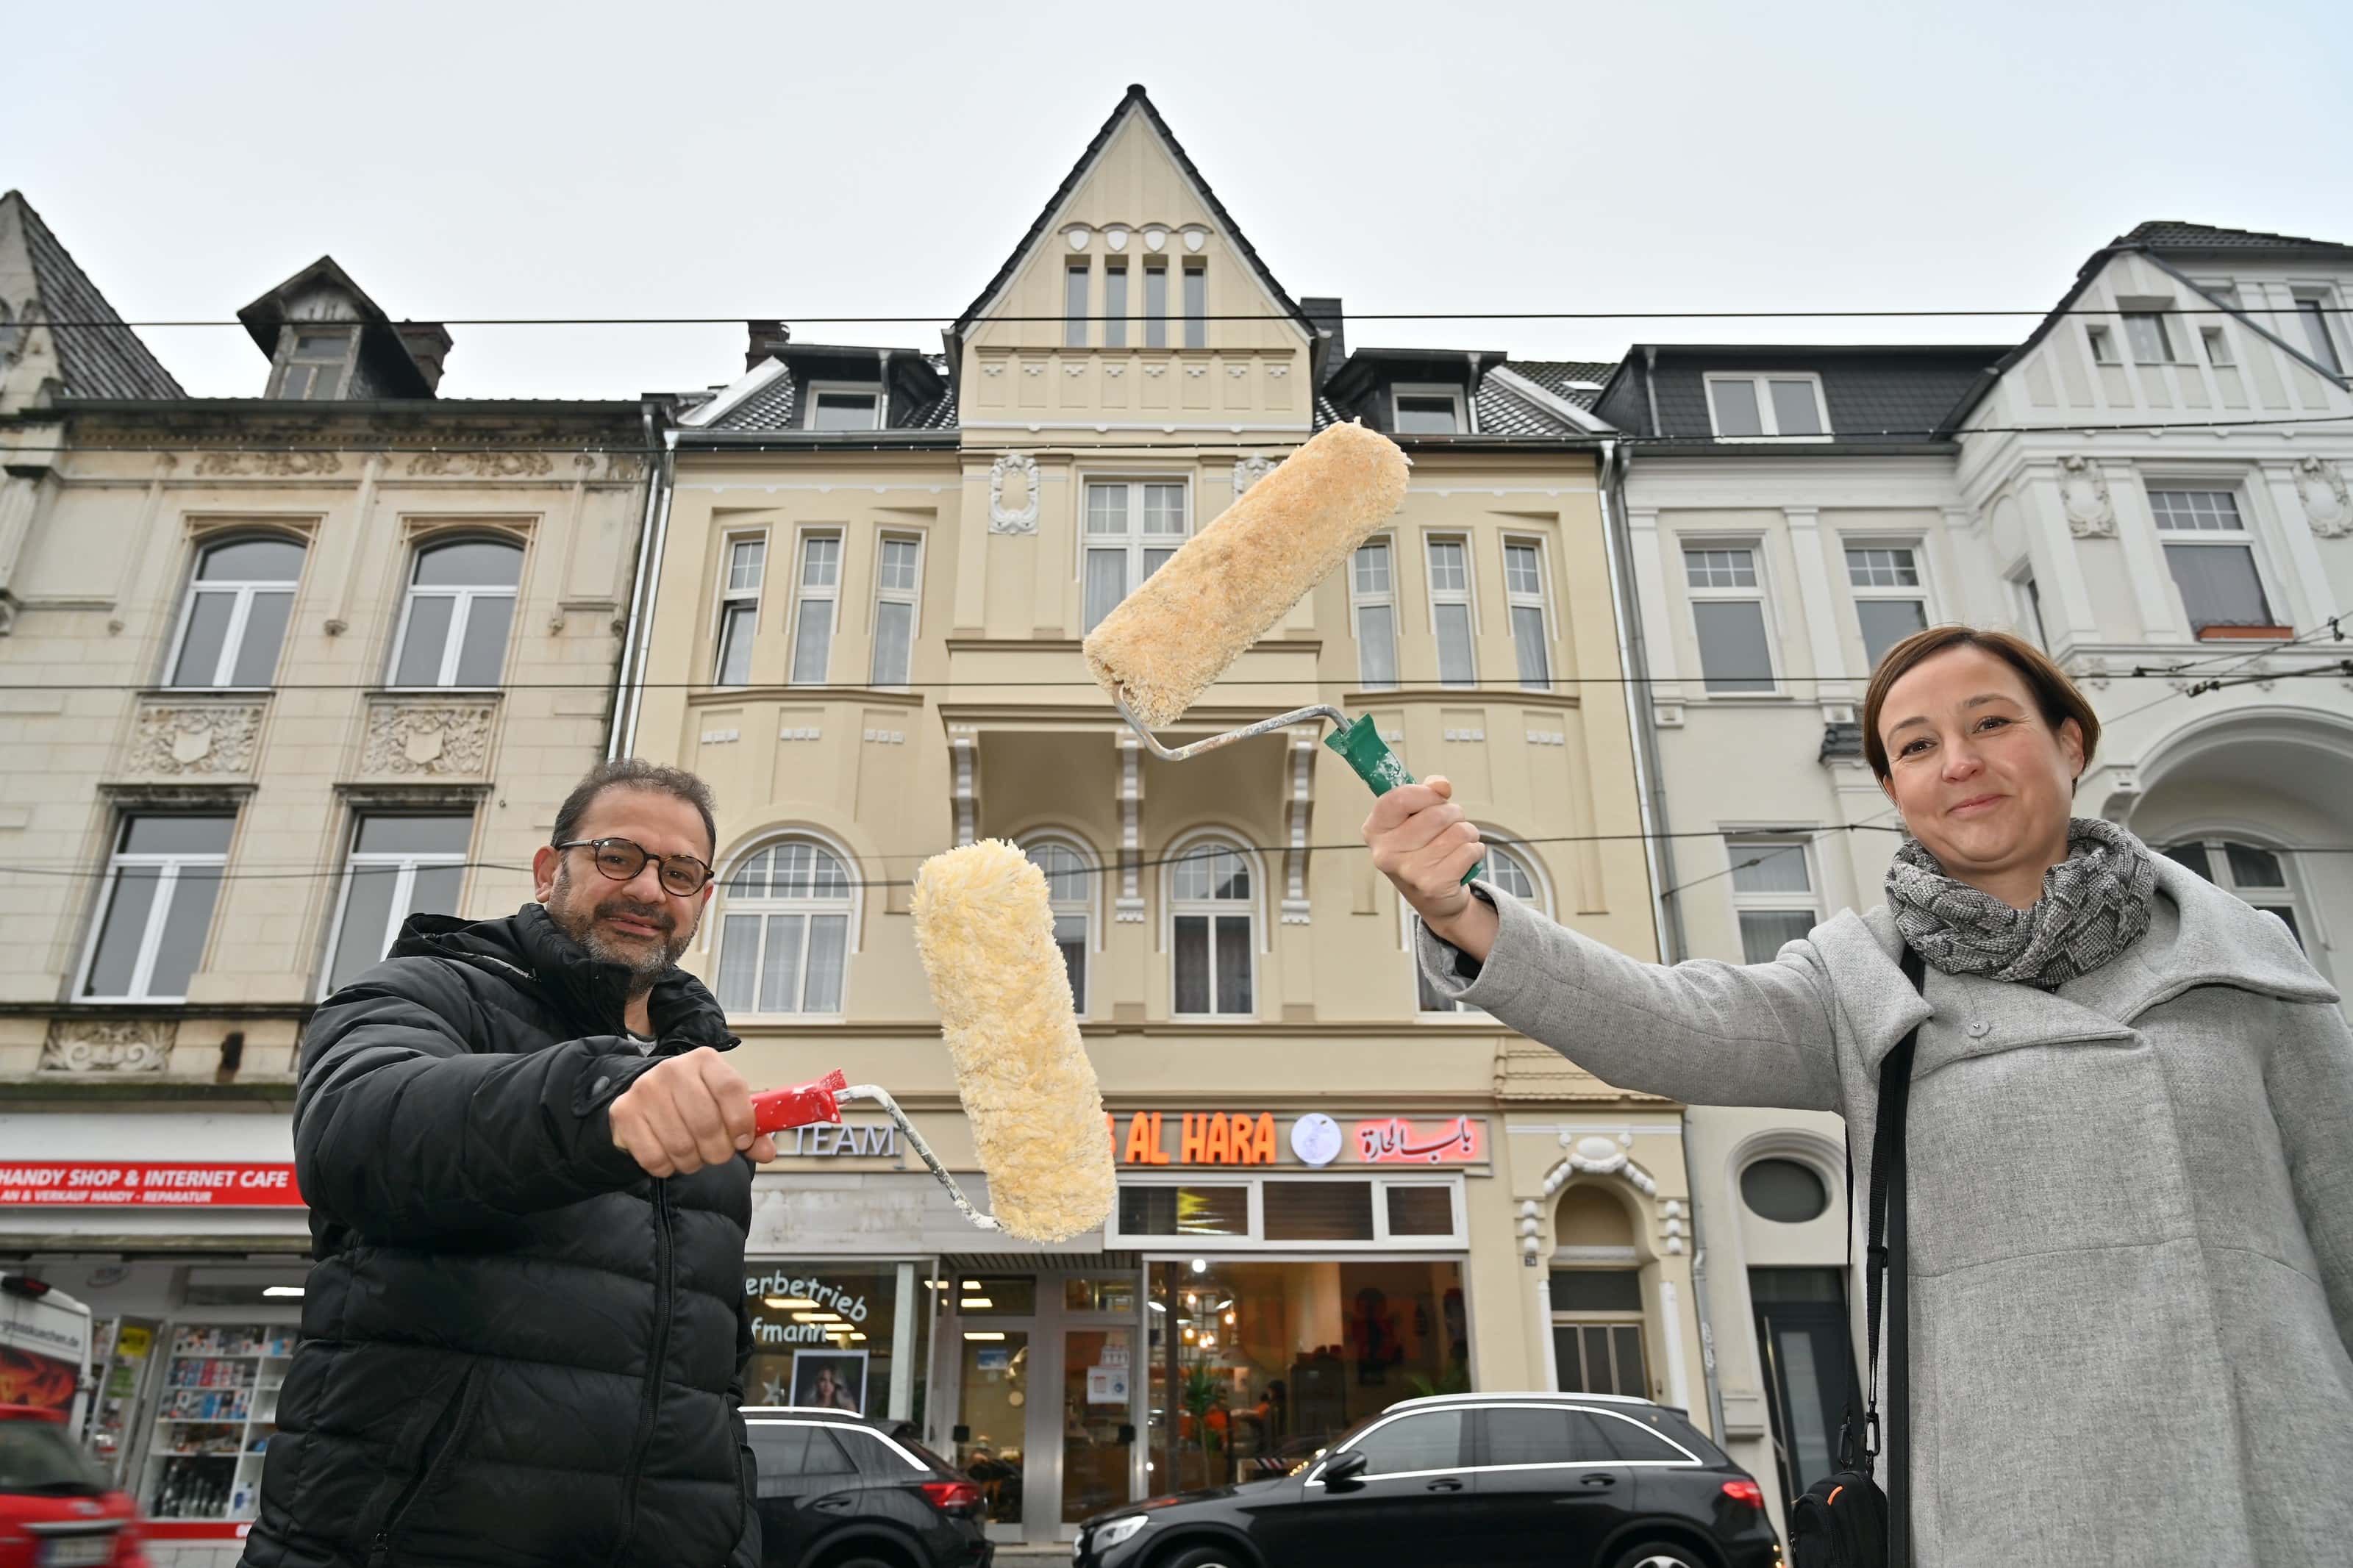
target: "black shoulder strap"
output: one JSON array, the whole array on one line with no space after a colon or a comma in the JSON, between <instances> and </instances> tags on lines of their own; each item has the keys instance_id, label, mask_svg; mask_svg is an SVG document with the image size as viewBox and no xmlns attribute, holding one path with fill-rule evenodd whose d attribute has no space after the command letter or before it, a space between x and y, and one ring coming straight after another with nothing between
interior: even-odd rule
<instances>
[{"instance_id":1,"label":"black shoulder strap","mask_svg":"<svg viewBox=\"0 0 2353 1568\"><path fill-rule=\"evenodd\" d=\"M1875 1126L1867 1260L1868 1328L1872 1351L1874 1407L1883 1287L1886 1304L1887 1402L1883 1445L1888 1459L1886 1487L1890 1534L1888 1562L1896 1568L1908 1568L1911 1559L1909 1527L1908 1321L1908 1248L1905 1147L1905 1119L1918 1032L1915 1025L1882 1062ZM1907 944L1902 957L1903 971L1916 991L1925 994L1925 963Z\"/></svg>"}]
</instances>

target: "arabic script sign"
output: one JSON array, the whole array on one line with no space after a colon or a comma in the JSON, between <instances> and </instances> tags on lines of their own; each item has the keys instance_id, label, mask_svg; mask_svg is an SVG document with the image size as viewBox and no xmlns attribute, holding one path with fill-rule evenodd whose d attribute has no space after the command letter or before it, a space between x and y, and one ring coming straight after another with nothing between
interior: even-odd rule
<instances>
[{"instance_id":1,"label":"arabic script sign","mask_svg":"<svg viewBox=\"0 0 2353 1568\"><path fill-rule=\"evenodd\" d=\"M1483 1123L1468 1117L1459 1117L1447 1121L1418 1123L1403 1118L1357 1121L1355 1125L1353 1143L1357 1158L1367 1163L1450 1164L1482 1161L1485 1157Z\"/></svg>"},{"instance_id":2,"label":"arabic script sign","mask_svg":"<svg viewBox=\"0 0 2353 1568\"><path fill-rule=\"evenodd\" d=\"M1163 1166L1173 1167L1381 1163L1455 1165L1484 1163L1488 1158L1484 1120L1467 1116L1432 1122L1393 1117L1354 1121L1344 1141L1328 1118L1314 1115L1294 1120L1266 1112L1180 1112L1136 1111L1106 1116L1118 1163L1128 1167ZM1322 1140L1283 1137L1279 1128L1317 1121L1334 1144L1326 1153Z\"/></svg>"}]
</instances>

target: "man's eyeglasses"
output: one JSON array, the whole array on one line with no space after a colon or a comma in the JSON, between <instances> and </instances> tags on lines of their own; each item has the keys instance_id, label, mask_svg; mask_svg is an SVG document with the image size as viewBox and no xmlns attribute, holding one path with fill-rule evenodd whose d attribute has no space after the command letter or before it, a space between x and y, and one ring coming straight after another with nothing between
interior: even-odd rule
<instances>
[{"instance_id":1,"label":"man's eyeglasses","mask_svg":"<svg viewBox=\"0 0 2353 1568\"><path fill-rule=\"evenodd\" d=\"M624 838L609 837L564 842L552 846L561 851L578 847L591 849L596 867L602 875L616 881L628 881L637 877L649 860L658 862L658 878L666 891L680 898L699 892L714 876L713 868L702 860L684 854L658 858L632 841Z\"/></svg>"}]
</instances>

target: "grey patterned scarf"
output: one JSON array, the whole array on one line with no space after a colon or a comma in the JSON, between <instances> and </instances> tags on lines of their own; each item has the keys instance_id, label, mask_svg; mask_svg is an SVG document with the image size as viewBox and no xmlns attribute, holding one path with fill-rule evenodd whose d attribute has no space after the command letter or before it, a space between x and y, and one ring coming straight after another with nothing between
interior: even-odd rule
<instances>
[{"instance_id":1,"label":"grey patterned scarf","mask_svg":"<svg viewBox=\"0 0 2353 1568\"><path fill-rule=\"evenodd\" d=\"M2024 910L1947 875L1927 848L1908 836L1889 868L1884 887L1894 922L1908 944L1930 965L1948 974L1978 974L2051 990L2105 963L2139 937L2149 924L2157 873L2154 858L2135 836L2106 820L2075 818L2069 823L2067 858L2045 871L2039 901Z\"/></svg>"}]
</instances>

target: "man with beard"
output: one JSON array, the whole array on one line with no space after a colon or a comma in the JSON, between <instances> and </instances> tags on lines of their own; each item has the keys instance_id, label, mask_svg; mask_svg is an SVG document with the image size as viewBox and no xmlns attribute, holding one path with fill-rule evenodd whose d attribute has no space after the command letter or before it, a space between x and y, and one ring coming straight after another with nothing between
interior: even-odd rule
<instances>
[{"instance_id":1,"label":"man with beard","mask_svg":"<svg viewBox=\"0 0 2353 1568\"><path fill-rule=\"evenodd\" d=\"M676 966L710 898L715 833L711 791L691 773L628 759L595 768L566 800L533 863L538 901L502 920L413 917L386 960L322 1003L305 1032L294 1124L297 1172L315 1240L300 1346L282 1387L245 1563L255 1568L382 1568L385 1564L757 1564L753 1468L739 1407L750 1333L742 1289L753 1164L774 1158L770 1139L754 1136L747 1085L718 1055L737 1044L711 993Z\"/></svg>"}]
</instances>

